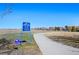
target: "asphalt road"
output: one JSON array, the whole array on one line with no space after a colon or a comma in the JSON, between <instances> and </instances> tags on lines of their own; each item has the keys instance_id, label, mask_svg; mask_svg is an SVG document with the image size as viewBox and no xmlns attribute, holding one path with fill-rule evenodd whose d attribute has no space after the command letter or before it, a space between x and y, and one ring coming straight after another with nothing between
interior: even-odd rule
<instances>
[{"instance_id":1,"label":"asphalt road","mask_svg":"<svg viewBox=\"0 0 79 59\"><path fill-rule=\"evenodd\" d=\"M43 33L36 33L38 34L34 34L34 37L37 44L44 55L79 55L79 49L77 48L72 48L74 47L64 45L60 43L58 43L54 41L53 41L45 36Z\"/></svg>"}]
</instances>

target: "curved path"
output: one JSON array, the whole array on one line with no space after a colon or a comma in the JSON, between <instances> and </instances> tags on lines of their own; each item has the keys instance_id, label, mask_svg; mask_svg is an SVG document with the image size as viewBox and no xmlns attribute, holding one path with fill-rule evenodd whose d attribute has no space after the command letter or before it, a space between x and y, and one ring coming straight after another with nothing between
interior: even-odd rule
<instances>
[{"instance_id":1,"label":"curved path","mask_svg":"<svg viewBox=\"0 0 79 59\"><path fill-rule=\"evenodd\" d=\"M68 46L64 45L60 43L55 42L48 38L42 33L38 33L33 35L35 36L34 37L37 44L44 55L79 55L79 49Z\"/></svg>"}]
</instances>

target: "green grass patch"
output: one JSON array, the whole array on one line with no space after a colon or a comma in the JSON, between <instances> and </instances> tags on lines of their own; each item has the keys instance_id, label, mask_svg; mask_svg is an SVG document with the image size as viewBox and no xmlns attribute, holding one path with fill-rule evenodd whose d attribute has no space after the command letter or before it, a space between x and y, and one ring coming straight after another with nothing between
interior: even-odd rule
<instances>
[{"instance_id":1,"label":"green grass patch","mask_svg":"<svg viewBox=\"0 0 79 59\"><path fill-rule=\"evenodd\" d=\"M26 32L24 33L10 33L2 35L0 36L3 38L5 38L9 40L21 39L22 40L29 40L27 41L32 40L33 36L32 36L31 32Z\"/></svg>"}]
</instances>

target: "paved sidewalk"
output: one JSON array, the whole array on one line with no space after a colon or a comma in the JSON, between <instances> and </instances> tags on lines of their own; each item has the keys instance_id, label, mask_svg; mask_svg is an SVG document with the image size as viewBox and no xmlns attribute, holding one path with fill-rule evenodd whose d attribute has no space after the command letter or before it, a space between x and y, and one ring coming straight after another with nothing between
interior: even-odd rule
<instances>
[{"instance_id":1,"label":"paved sidewalk","mask_svg":"<svg viewBox=\"0 0 79 59\"><path fill-rule=\"evenodd\" d=\"M34 34L34 37L37 44L44 55L79 55L79 49L78 48L74 48L69 46L64 45L60 43L55 42L43 35L45 34L42 33L36 33L38 34Z\"/></svg>"}]
</instances>

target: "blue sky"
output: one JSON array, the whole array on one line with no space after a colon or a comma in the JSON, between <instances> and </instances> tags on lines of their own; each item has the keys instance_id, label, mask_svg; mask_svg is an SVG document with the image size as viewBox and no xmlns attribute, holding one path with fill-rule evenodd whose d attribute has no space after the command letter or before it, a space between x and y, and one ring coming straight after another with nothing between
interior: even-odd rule
<instances>
[{"instance_id":1,"label":"blue sky","mask_svg":"<svg viewBox=\"0 0 79 59\"><path fill-rule=\"evenodd\" d=\"M0 4L0 28L21 28L22 26L22 22L24 21L32 23L31 24L32 29L34 27L45 27L54 26L58 26L73 25L77 25L78 27L79 23L79 4L66 4L62 3L64 4L48 3L50 4L44 3L34 3L36 4L32 3L28 3L30 4L24 3L26 4L20 4L22 3L18 4L17 3L15 4L7 4L3 3L5 4ZM12 9L10 10L13 12L9 13L9 10L7 13L6 10L8 7Z\"/></svg>"}]
</instances>

